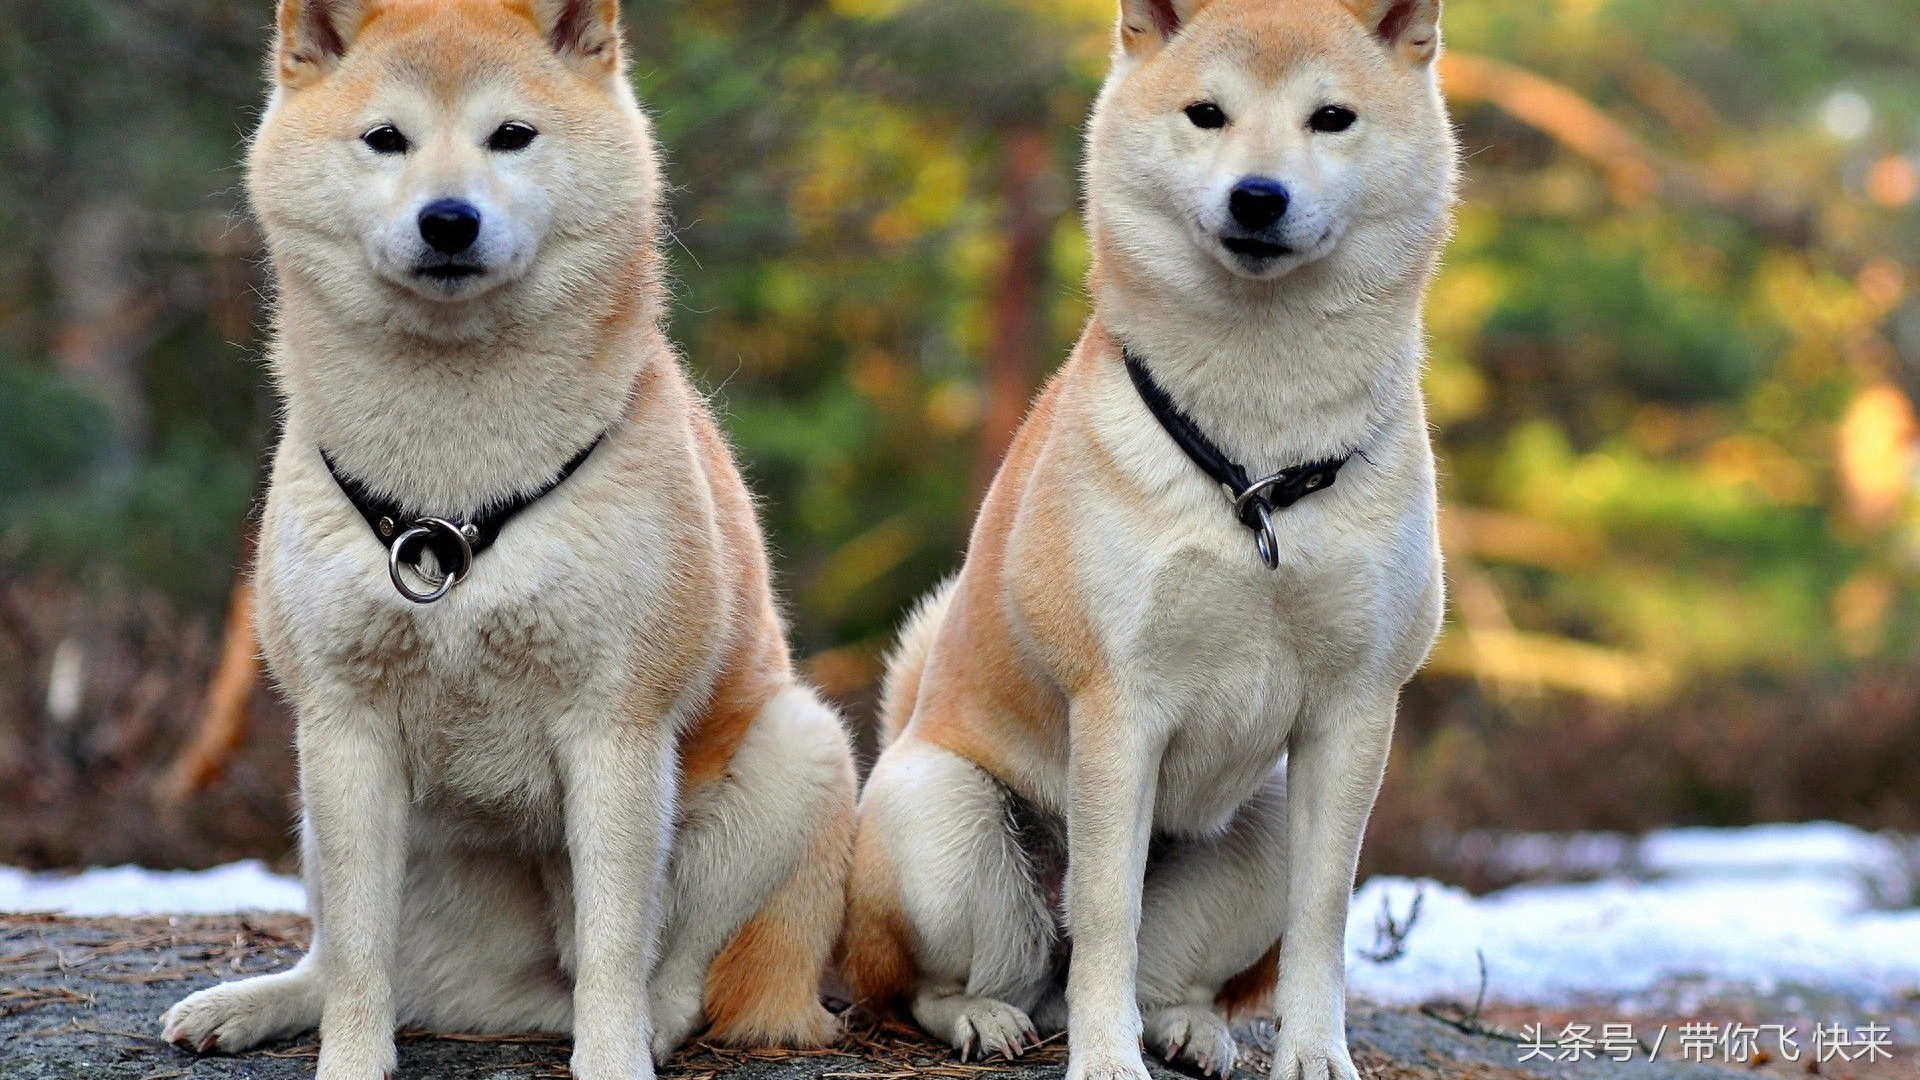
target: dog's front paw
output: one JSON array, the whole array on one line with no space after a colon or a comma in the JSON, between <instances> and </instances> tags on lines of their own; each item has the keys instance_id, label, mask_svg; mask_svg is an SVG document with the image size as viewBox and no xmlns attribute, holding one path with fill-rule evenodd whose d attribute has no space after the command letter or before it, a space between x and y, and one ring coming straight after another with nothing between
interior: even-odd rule
<instances>
[{"instance_id":1,"label":"dog's front paw","mask_svg":"<svg viewBox=\"0 0 1920 1080\"><path fill-rule=\"evenodd\" d=\"M1065 1075L1067 1080L1149 1080L1149 1075L1137 1043L1090 1046L1083 1049L1073 1046L1073 1034L1069 1030L1069 1060Z\"/></svg>"},{"instance_id":2,"label":"dog's front paw","mask_svg":"<svg viewBox=\"0 0 1920 1080\"><path fill-rule=\"evenodd\" d=\"M584 1042L577 1041L569 1065L574 1080L654 1080L655 1072L653 1060L644 1046L610 1045L608 1040L595 1040Z\"/></svg>"},{"instance_id":3,"label":"dog's front paw","mask_svg":"<svg viewBox=\"0 0 1920 1080\"><path fill-rule=\"evenodd\" d=\"M1068 1025L1068 1080L1147 1080L1146 1062L1140 1059L1140 1036L1117 1030L1085 1030L1085 1026Z\"/></svg>"},{"instance_id":4,"label":"dog's front paw","mask_svg":"<svg viewBox=\"0 0 1920 1080\"><path fill-rule=\"evenodd\" d=\"M1145 1036L1147 1044L1171 1064L1186 1063L1207 1074L1224 1077L1231 1074L1237 1055L1237 1045L1229 1025L1216 1009L1208 1005L1185 1005L1154 1010L1145 1019Z\"/></svg>"},{"instance_id":5,"label":"dog's front paw","mask_svg":"<svg viewBox=\"0 0 1920 1080\"><path fill-rule=\"evenodd\" d=\"M315 1080L391 1080L397 1066L397 1058L391 1039L384 1046L349 1044L336 1038L330 1042L322 1038Z\"/></svg>"},{"instance_id":6,"label":"dog's front paw","mask_svg":"<svg viewBox=\"0 0 1920 1080\"><path fill-rule=\"evenodd\" d=\"M1341 1030L1311 1036L1305 1032L1289 1035L1283 1018L1273 1055L1272 1080L1360 1080Z\"/></svg>"}]
</instances>

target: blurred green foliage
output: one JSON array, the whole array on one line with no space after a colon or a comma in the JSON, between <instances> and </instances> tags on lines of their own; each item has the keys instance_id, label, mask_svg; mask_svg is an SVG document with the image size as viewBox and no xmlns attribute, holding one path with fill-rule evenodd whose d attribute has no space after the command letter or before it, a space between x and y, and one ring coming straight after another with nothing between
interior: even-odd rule
<instances>
[{"instance_id":1,"label":"blurred green foliage","mask_svg":"<svg viewBox=\"0 0 1920 1080\"><path fill-rule=\"evenodd\" d=\"M20 505L36 497L81 483L100 443L105 439L107 422L100 407L63 379L20 363L0 364L0 499L14 513L23 512Z\"/></svg>"}]
</instances>

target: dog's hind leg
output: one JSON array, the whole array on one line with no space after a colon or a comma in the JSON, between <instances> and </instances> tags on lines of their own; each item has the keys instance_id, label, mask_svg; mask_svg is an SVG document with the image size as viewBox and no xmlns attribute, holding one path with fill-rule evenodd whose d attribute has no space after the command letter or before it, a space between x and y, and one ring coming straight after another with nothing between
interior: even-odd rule
<instances>
[{"instance_id":1,"label":"dog's hind leg","mask_svg":"<svg viewBox=\"0 0 1920 1080\"><path fill-rule=\"evenodd\" d=\"M899 875L899 916L913 945L917 984L910 1004L913 1015L923 1028L957 1048L963 1056L996 1052L1017 1057L1036 1036L1029 1015L1048 983L1058 930L1032 857L1023 845L1017 803L992 776L949 751L909 737L883 754L863 796L862 830L873 830L893 865L910 871Z\"/></svg>"},{"instance_id":2,"label":"dog's hind leg","mask_svg":"<svg viewBox=\"0 0 1920 1080\"><path fill-rule=\"evenodd\" d=\"M648 985L653 1007L655 1059L662 1060L705 1022L714 1042L739 1045L819 1045L831 1039L834 1021L819 1000L820 981L840 927L850 846L855 782L847 740L837 716L804 687L792 686L773 697L761 710L721 777L688 794L675 839L667 889L668 909L661 956Z\"/></svg>"},{"instance_id":3,"label":"dog's hind leg","mask_svg":"<svg viewBox=\"0 0 1920 1080\"><path fill-rule=\"evenodd\" d=\"M1146 1046L1171 1062L1183 1062L1221 1077L1231 1073L1237 1050L1229 1022L1270 1004L1277 981L1275 963L1285 910L1285 782L1277 771L1236 814L1220 836L1169 841L1149 866L1143 891L1138 989Z\"/></svg>"}]
</instances>

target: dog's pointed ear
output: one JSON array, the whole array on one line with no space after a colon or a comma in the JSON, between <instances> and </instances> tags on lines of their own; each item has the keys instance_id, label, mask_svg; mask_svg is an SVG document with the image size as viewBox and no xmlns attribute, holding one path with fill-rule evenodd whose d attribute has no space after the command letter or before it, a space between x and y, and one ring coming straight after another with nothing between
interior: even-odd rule
<instances>
[{"instance_id":1,"label":"dog's pointed ear","mask_svg":"<svg viewBox=\"0 0 1920 1080\"><path fill-rule=\"evenodd\" d=\"M552 48L562 59L588 73L604 74L619 70L621 62L620 0L535 0L533 7L539 26Z\"/></svg>"},{"instance_id":2,"label":"dog's pointed ear","mask_svg":"<svg viewBox=\"0 0 1920 1080\"><path fill-rule=\"evenodd\" d=\"M366 18L366 0L280 0L277 20L276 69L282 82L290 86L299 86L316 81L332 70L345 55Z\"/></svg>"},{"instance_id":3,"label":"dog's pointed ear","mask_svg":"<svg viewBox=\"0 0 1920 1080\"><path fill-rule=\"evenodd\" d=\"M1386 45L1409 63L1419 67L1430 64L1437 55L1440 45L1440 28L1441 0L1344 0L1356 17Z\"/></svg>"},{"instance_id":4,"label":"dog's pointed ear","mask_svg":"<svg viewBox=\"0 0 1920 1080\"><path fill-rule=\"evenodd\" d=\"M1143 58L1157 52L1204 4L1207 0L1121 0L1118 32L1120 45L1129 56Z\"/></svg>"}]
</instances>

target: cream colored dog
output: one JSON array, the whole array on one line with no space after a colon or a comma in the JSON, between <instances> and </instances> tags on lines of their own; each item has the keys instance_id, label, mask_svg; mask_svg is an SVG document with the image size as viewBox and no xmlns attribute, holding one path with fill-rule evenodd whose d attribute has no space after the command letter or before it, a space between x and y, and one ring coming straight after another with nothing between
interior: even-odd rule
<instances>
[{"instance_id":1,"label":"cream colored dog","mask_svg":"<svg viewBox=\"0 0 1920 1080\"><path fill-rule=\"evenodd\" d=\"M840 923L854 803L849 751L838 718L793 677L752 504L722 439L661 334L660 186L650 126L626 83L615 0L281 0L273 95L251 148L249 189L277 270L278 305L272 365L287 406L258 547L258 623L270 665L297 705L303 848L316 940L293 970L214 987L184 999L164 1017L165 1037L193 1048L235 1050L318 1026L322 1080L375 1080L395 1068L395 1022L458 1031L571 1031L580 1080L635 1080L699 1026L721 1041L819 1043L833 1034L817 988ZM492 507L537 494L477 556L453 535ZM349 500L349 489L407 510L398 523ZM400 587L445 598L418 605Z\"/></svg>"},{"instance_id":2,"label":"cream colored dog","mask_svg":"<svg viewBox=\"0 0 1920 1080\"><path fill-rule=\"evenodd\" d=\"M1068 1027L1071 1079L1145 1076L1139 1044L1224 1074L1236 1057L1230 1015L1270 999L1278 1011L1275 1080L1353 1080L1344 1024L1344 931L1360 842L1384 768L1399 690L1422 662L1440 626L1443 586L1435 523L1435 476L1419 382L1423 362L1422 295L1450 221L1456 153L1435 81L1439 0L1123 0L1112 71L1093 113L1086 178L1095 313L1070 360L1041 395L985 500L963 569L911 618L889 669L884 716L893 735L862 795L843 964L852 988L868 1000L903 996L924 1028L962 1048L1018 1054L1039 1027ZM1221 484L1172 434L1183 423L1252 477L1287 469L1269 484Z\"/></svg>"}]
</instances>

